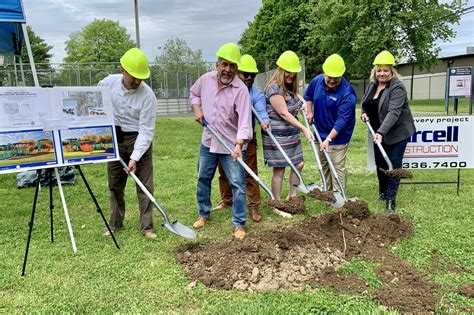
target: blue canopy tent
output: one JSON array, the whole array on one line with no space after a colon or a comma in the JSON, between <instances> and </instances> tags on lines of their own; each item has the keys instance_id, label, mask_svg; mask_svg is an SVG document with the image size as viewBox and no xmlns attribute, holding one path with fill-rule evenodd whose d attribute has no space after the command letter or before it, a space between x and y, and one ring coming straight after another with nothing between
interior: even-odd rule
<instances>
[{"instance_id":1,"label":"blue canopy tent","mask_svg":"<svg viewBox=\"0 0 474 315\"><path fill-rule=\"evenodd\" d=\"M22 0L2 0L0 3L0 55L4 59L9 56L13 55L14 64L16 65L15 58L18 57L20 61L20 65L22 69L21 57L20 59L23 40L25 41L27 48L35 85L35 86L39 86L36 70L25 24L26 22ZM23 68L22 71L22 78L23 74Z\"/></svg>"}]
</instances>

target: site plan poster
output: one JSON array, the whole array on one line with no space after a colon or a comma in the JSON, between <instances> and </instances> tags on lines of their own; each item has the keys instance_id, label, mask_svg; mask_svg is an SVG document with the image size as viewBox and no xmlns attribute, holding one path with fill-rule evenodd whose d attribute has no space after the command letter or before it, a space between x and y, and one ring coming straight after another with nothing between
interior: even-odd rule
<instances>
[{"instance_id":1,"label":"site plan poster","mask_svg":"<svg viewBox=\"0 0 474 315\"><path fill-rule=\"evenodd\" d=\"M104 162L118 159L117 144L114 126L113 112L110 95L107 89L100 87L67 87L45 88L23 87L1 87L0 92L0 174L35 169L89 163Z\"/></svg>"}]
</instances>

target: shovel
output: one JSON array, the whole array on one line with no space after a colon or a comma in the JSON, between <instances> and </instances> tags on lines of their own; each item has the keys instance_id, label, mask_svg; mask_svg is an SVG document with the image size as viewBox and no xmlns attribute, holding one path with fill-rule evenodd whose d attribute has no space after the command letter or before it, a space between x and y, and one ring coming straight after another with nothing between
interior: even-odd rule
<instances>
[{"instance_id":1,"label":"shovel","mask_svg":"<svg viewBox=\"0 0 474 315\"><path fill-rule=\"evenodd\" d=\"M311 140L310 143L316 160L320 175L323 185L323 191L327 191L327 184L326 179L323 172L321 162L319 158L314 140ZM335 199L335 201L330 205L336 208L340 208L345 202L345 197L341 192L335 191L336 192L332 192ZM310 128L308 120L305 111L303 111L302 114L305 124L307 128ZM312 128L315 128L314 124ZM318 138L318 141L320 141L320 138ZM327 156L326 159L328 159ZM336 177L337 179L337 174Z\"/></svg>"},{"instance_id":2,"label":"shovel","mask_svg":"<svg viewBox=\"0 0 474 315\"><path fill-rule=\"evenodd\" d=\"M337 183L340 189L340 192L336 192L340 194L342 198L337 198L336 202L337 204L333 207L339 208L343 206L347 201L349 201L346 196L344 188L337 174L337 172L327 151L323 149L323 153L328 163L328 165L332 174L336 180ZM322 141L319 133L316 127L313 123L312 125L313 129L315 133L317 139L319 143L322 143ZM351 198L350 201L355 201L359 198Z\"/></svg>"},{"instance_id":3,"label":"shovel","mask_svg":"<svg viewBox=\"0 0 474 315\"><path fill-rule=\"evenodd\" d=\"M293 164L291 160L285 152L274 136L271 131L267 130L264 131L267 133L289 165L293 172L295 173L299 180L299 182L298 186L295 185L300 191L306 194L307 194L311 191L319 187L313 183L311 183L307 185L304 184L301 174ZM263 122L262 118L261 118L253 107L252 106L252 111L253 113L256 117L260 124L264 123Z\"/></svg>"},{"instance_id":4,"label":"shovel","mask_svg":"<svg viewBox=\"0 0 474 315\"><path fill-rule=\"evenodd\" d=\"M239 157L237 157L237 161L258 184L262 187L272 200L276 200L272 192L271 191L261 180L244 161ZM208 129L224 147L229 153L231 155L233 151L227 144L223 139L219 133L204 119L203 120L203 125L208 128Z\"/></svg>"},{"instance_id":5,"label":"shovel","mask_svg":"<svg viewBox=\"0 0 474 315\"><path fill-rule=\"evenodd\" d=\"M127 172L133 179L140 188L147 196L152 202L159 211L163 217L165 222L162 226L171 232L188 239L195 240L197 236L193 230L177 221L170 223L170 222L166 213L161 207L153 196L146 188L144 185L135 174L134 172ZM127 165L120 157L120 162L125 169L129 169Z\"/></svg>"},{"instance_id":6,"label":"shovel","mask_svg":"<svg viewBox=\"0 0 474 315\"><path fill-rule=\"evenodd\" d=\"M411 172L404 170L397 169L397 170L393 169L393 164L392 164L381 143L377 141L374 141L377 145L384 159L388 166L388 170L385 170L381 168L379 169L382 171L387 175L392 177L401 178L412 178L412 176ZM363 122L367 125L369 131L374 139L375 139L375 133L368 119Z\"/></svg>"}]
</instances>

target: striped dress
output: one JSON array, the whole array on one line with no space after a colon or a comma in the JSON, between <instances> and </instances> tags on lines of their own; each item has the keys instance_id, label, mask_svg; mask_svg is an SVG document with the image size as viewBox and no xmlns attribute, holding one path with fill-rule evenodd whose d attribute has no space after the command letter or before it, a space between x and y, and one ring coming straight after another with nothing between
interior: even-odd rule
<instances>
[{"instance_id":1,"label":"striped dress","mask_svg":"<svg viewBox=\"0 0 474 315\"><path fill-rule=\"evenodd\" d=\"M271 129L273 134L294 165L300 163L303 159L301 142L299 134L300 130L292 126L288 123L275 111L270 102L270 97L275 94L279 94L282 95L280 88L277 84L273 84L265 90L266 102L266 109L271 121ZM288 164L283 156L275 145L270 137L264 132L262 134L262 139L265 163L271 167L286 167ZM291 95L286 101L289 113L295 116L296 119L302 103L299 99L292 97L292 92L287 92Z\"/></svg>"}]
</instances>

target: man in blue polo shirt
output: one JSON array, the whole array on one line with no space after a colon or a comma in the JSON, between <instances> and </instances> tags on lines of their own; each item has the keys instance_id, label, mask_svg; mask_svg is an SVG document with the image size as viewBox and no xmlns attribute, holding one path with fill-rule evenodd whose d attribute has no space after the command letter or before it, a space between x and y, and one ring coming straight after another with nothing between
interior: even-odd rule
<instances>
[{"instance_id":1,"label":"man in blue polo shirt","mask_svg":"<svg viewBox=\"0 0 474 315\"><path fill-rule=\"evenodd\" d=\"M347 174L345 164L349 143L354 129L355 123L356 94L350 83L342 76L345 71L345 63L341 56L337 54L333 54L327 58L323 66L323 73L314 77L305 91L304 98L307 102L307 112L308 120L314 123L323 140L320 144L320 151L327 150L336 170L338 176L345 190ZM327 162L323 155L320 153L321 162L329 190L340 190L335 179L332 175Z\"/></svg>"}]
</instances>

